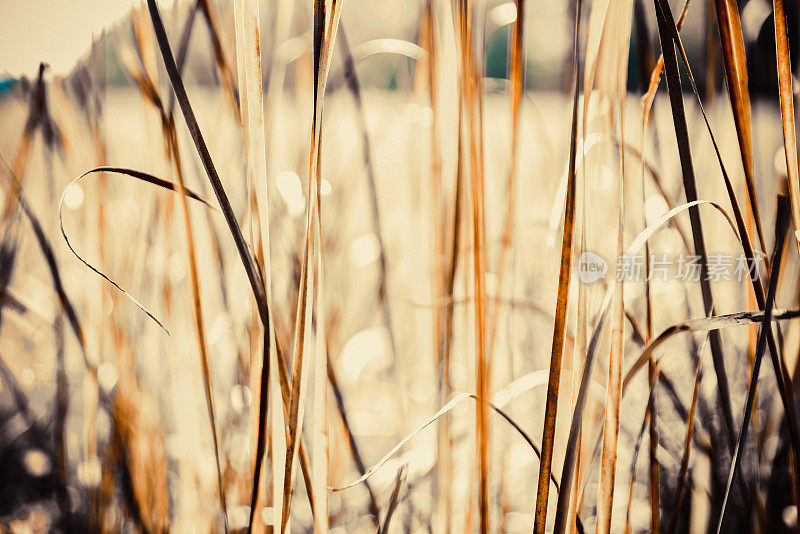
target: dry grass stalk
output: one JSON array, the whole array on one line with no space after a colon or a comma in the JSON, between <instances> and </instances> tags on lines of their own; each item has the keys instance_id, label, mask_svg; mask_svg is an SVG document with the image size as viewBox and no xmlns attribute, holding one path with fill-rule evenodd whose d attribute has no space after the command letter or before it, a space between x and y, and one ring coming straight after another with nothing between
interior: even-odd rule
<instances>
[{"instance_id":1,"label":"dry grass stalk","mask_svg":"<svg viewBox=\"0 0 800 534\"><path fill-rule=\"evenodd\" d=\"M730 0L714 0L728 91L732 107L747 189L750 210L754 219L759 245L762 252L766 250L753 173L751 110L743 35L739 16L738 5Z\"/></svg>"},{"instance_id":2,"label":"dry grass stalk","mask_svg":"<svg viewBox=\"0 0 800 534\"><path fill-rule=\"evenodd\" d=\"M287 446L281 529L285 528L289 515L294 474L294 458L297 454L300 441L298 437L301 431L305 405L305 395L310 349L308 345L311 340L311 327L314 293L314 267L318 270L317 276L322 277L322 261L316 259L316 243L320 242L321 225L319 214L319 164L323 103L334 43L338 28L341 5L341 0L316 0L314 4L314 26L313 37L314 65L314 114L311 127L308 190L306 209L305 249L301 270L301 278L295 327L294 355L292 360L291 389L288 426L289 432ZM315 376L327 376L327 362L319 355L325 353L317 350L315 360ZM317 505L317 510L327 510L327 504ZM322 529L327 529L327 516L321 525ZM327 500L327 492L318 497ZM315 416L327 418L326 413ZM325 343L319 338L316 343ZM324 453L327 457L327 444Z\"/></svg>"},{"instance_id":3,"label":"dry grass stalk","mask_svg":"<svg viewBox=\"0 0 800 534\"><path fill-rule=\"evenodd\" d=\"M534 532L541 534L545 531L548 506L549 485L548 480L551 474L561 368L561 361L563 356L572 261L573 238L575 214L577 139L578 133L579 42L578 33L582 1L578 0L576 15L573 45L574 49L573 64L573 104L569 151L567 194L565 200L564 224L561 247L561 255L555 311L554 331L551 349L550 363L542 442L542 458L540 464L535 512ZM567 488L573 479L570 472ZM573 441L572 446L578 445ZM563 493L568 495L568 490Z\"/></svg>"},{"instance_id":4,"label":"dry grass stalk","mask_svg":"<svg viewBox=\"0 0 800 534\"><path fill-rule=\"evenodd\" d=\"M265 124L263 105L260 23L260 10L258 0L238 0L234 3L240 107L242 115L243 138L245 142L246 165L248 189L255 198L254 226L258 229L260 239L257 244L262 254L261 272L268 309L271 308L271 272L269 228L269 211L266 155ZM259 371L258 386L260 400L257 415L257 435L250 509L249 530L253 529L256 512L260 508L259 497L263 459L265 454L268 412L269 369L278 369L283 364L277 360L276 341L271 315L264 327L264 348L260 365L256 364L251 372ZM272 472L273 476L272 493L273 502L282 502L282 466L277 461L278 455L272 453ZM274 505L273 524L277 524L281 516ZM221 53L215 48L215 58L223 57ZM282 413L284 409L273 406L273 410L277 410ZM252 376L251 383L256 383L256 377Z\"/></svg>"},{"instance_id":5,"label":"dry grass stalk","mask_svg":"<svg viewBox=\"0 0 800 534\"><path fill-rule=\"evenodd\" d=\"M787 172L796 239L800 240L800 208L800 174L798 170L798 158L796 141L794 111L790 50L787 33L787 23L783 0L773 0L776 49L776 55L778 71L779 95Z\"/></svg>"}]
</instances>

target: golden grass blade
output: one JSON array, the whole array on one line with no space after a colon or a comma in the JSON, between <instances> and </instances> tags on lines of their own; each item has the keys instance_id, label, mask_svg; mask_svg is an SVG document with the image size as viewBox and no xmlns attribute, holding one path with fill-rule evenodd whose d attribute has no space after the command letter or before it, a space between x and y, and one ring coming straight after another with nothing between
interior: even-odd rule
<instances>
[{"instance_id":1,"label":"golden grass blade","mask_svg":"<svg viewBox=\"0 0 800 534\"><path fill-rule=\"evenodd\" d=\"M609 7L609 0L603 0L592 5L589 17L586 41L586 48L584 62L583 97L583 102L581 135L582 139L586 139L587 135L589 103L591 91L593 89L598 65L598 58L600 51L606 18Z\"/></svg>"},{"instance_id":2,"label":"golden grass blade","mask_svg":"<svg viewBox=\"0 0 800 534\"><path fill-rule=\"evenodd\" d=\"M608 534L611 528L612 510L615 485L621 397L621 383L624 342L624 283L617 277L612 318L611 350L609 363L599 490L597 508L597 532ZM610 43L604 45L599 58L602 70L598 69L597 85L601 92L608 94L614 104L612 111L612 122L614 107L618 118L621 144L618 148L619 168L618 193L617 257L624 251L625 191L624 125L625 91L632 10L632 2L614 2L609 8L605 25Z\"/></svg>"},{"instance_id":3,"label":"golden grass blade","mask_svg":"<svg viewBox=\"0 0 800 534\"><path fill-rule=\"evenodd\" d=\"M469 151L468 155L470 183L472 245L472 284L475 297L474 322L475 348L475 375L477 394L481 399L487 399L489 391L489 369L486 352L485 273L486 269L485 232L485 202L483 144L481 71L479 65L481 54L477 59L474 54L475 40L473 2L469 0L459 0L456 11L458 20L456 41L460 50L461 58L460 80L463 103L462 111L466 118ZM483 533L490 530L489 503L489 448L490 430L488 424L488 409L486 404L479 403L476 413L476 447L478 474L479 531Z\"/></svg>"},{"instance_id":4,"label":"golden grass blade","mask_svg":"<svg viewBox=\"0 0 800 534\"><path fill-rule=\"evenodd\" d=\"M558 395L566 329L567 309L571 272L576 192L576 164L578 117L579 73L579 39L578 34L582 2L578 0L575 19L574 34L572 116L568 168L568 183L565 204L564 226L562 238L560 267L555 312L554 332L551 348L550 368L545 409L542 443L542 459L540 463L534 523L534 533L543 534L545 530L548 504L549 487L548 480L551 473L558 403Z\"/></svg>"},{"instance_id":5,"label":"golden grass blade","mask_svg":"<svg viewBox=\"0 0 800 534\"><path fill-rule=\"evenodd\" d=\"M137 82L144 97L156 110L160 114L162 132L165 142L165 151L166 159L173 167L178 179L178 190L181 194L181 211L183 216L187 250L187 258L190 275L190 285L192 293L194 322L199 348L204 390L213 440L220 508L226 533L229 529L227 508L216 426L207 346L201 298L194 240L188 208L187 193L185 186L176 130L174 121L164 113L163 105L150 72L146 69L141 72L128 61L127 69ZM139 40L139 51L142 58L149 48L145 48L147 41L138 24L134 24Z\"/></svg>"},{"instance_id":6,"label":"golden grass blade","mask_svg":"<svg viewBox=\"0 0 800 534\"><path fill-rule=\"evenodd\" d=\"M272 418L272 439L273 457L273 463L277 463L280 468L273 476L273 490L276 494L282 491L284 483L284 474L286 447L285 441L289 434L289 430L285 422L288 417L291 394L287 364L279 345L276 340L275 347L277 361L271 362L270 367L275 368L279 371L270 375L270 388L273 392L274 397L271 401L274 407L283 406L282 410L277 409L271 410L274 414ZM312 515L314 508L314 496L304 438L300 435L299 458L306 489L312 509ZM273 376L276 383L272 384ZM276 514L281 513L278 508ZM279 522L280 517L276 517ZM281 442L282 446L277 443Z\"/></svg>"},{"instance_id":7,"label":"golden grass blade","mask_svg":"<svg viewBox=\"0 0 800 534\"><path fill-rule=\"evenodd\" d=\"M208 361L208 353L200 291L195 247L186 194L174 123L170 123L172 127L169 131L165 132L168 136L171 155L182 193L180 202L186 235L187 256L190 274L190 282L192 294L194 316L200 354L204 389L213 440L217 473L217 478L221 511L224 522L224 529L227 534L229 530L229 525L224 483L220 461L220 454L213 400L210 371Z\"/></svg>"},{"instance_id":8,"label":"golden grass blade","mask_svg":"<svg viewBox=\"0 0 800 534\"><path fill-rule=\"evenodd\" d=\"M320 534L328 533L329 523L328 495L329 465L328 399L327 394L328 372L326 313L323 305L324 287L322 252L322 234L319 216L317 219L316 246L319 252L317 257L316 323L314 365L314 411L312 464L314 469L312 475L312 482L313 494L317 497L314 501L314 534Z\"/></svg>"},{"instance_id":9,"label":"golden grass blade","mask_svg":"<svg viewBox=\"0 0 800 534\"><path fill-rule=\"evenodd\" d=\"M750 102L745 50L737 3L733 0L714 0L728 90L733 112L751 211L753 216L761 251L766 250L753 175L753 163Z\"/></svg>"},{"instance_id":10,"label":"golden grass blade","mask_svg":"<svg viewBox=\"0 0 800 534\"><path fill-rule=\"evenodd\" d=\"M615 479L620 412L621 392L620 386L624 338L624 306L623 302L624 288L623 281L619 277L615 282L615 288L613 300L611 351L609 358L609 371L606 397L600 481L597 508L597 521L596 530L606 534L610 532ZM621 173L619 185L618 257L623 249L623 185Z\"/></svg>"},{"instance_id":11,"label":"golden grass blade","mask_svg":"<svg viewBox=\"0 0 800 534\"><path fill-rule=\"evenodd\" d=\"M503 291L507 258L509 252L513 230L516 192L514 191L519 148L519 134L522 98L525 90L524 83L524 32L525 0L515 0L516 10L516 18L512 25L512 32L510 67L509 77L510 81L511 103L511 152L506 189L508 200L506 208L506 215L503 229L500 255L496 269L498 278L497 287L497 294L502 295ZM495 304L490 324L491 330L489 345L489 354L493 355L499 315L499 306Z\"/></svg>"},{"instance_id":12,"label":"golden grass blade","mask_svg":"<svg viewBox=\"0 0 800 534\"><path fill-rule=\"evenodd\" d=\"M258 244L263 255L262 272L267 308L271 307L271 284L269 220L266 149L261 60L260 9L258 0L236 0L234 4L239 86L239 107L242 111L243 138L245 142L246 165L248 189L256 200L255 224L258 228L261 240ZM251 498L249 529L252 530L259 499L263 457L265 453L268 410L268 398L262 390L259 400L256 451ZM260 368L260 386L263 391L269 384L268 371L272 365L282 365L277 359L274 325L271 316L265 325L264 346ZM273 501L282 502L282 484L276 484L274 479L283 466L277 463L277 454L272 454ZM225 65L224 56L215 44L214 49L218 64ZM211 26L213 19L209 6L204 6L204 11ZM280 517L277 507L273 507L273 521L276 525Z\"/></svg>"},{"instance_id":13,"label":"golden grass blade","mask_svg":"<svg viewBox=\"0 0 800 534\"><path fill-rule=\"evenodd\" d=\"M660 472L657 454L659 440L658 433L657 403L655 373L656 368L655 361L651 358L649 362L650 380L650 391L645 420L642 425L647 424L649 437L648 444L648 460L649 464L648 483L648 499L650 506L650 529L652 534L660 534ZM644 0L635 0L634 7L636 38L636 45L639 52L640 86L645 89L649 84L648 73L653 71L656 61L650 46ZM641 191L642 209L639 215L641 224L646 224L646 209L645 176L648 165L644 157L646 150L646 125L647 117L643 112L642 135L642 151L639 155L641 164ZM643 343L652 338L653 308L653 299L650 280L646 279L644 283L645 305L645 334L637 336ZM644 431L644 425L636 443L631 469L625 528L625 533L630 534L630 516L635 476L636 461ZM645 247L645 269L650 272L651 249L648 242ZM663 188L657 176L653 175L654 182L664 198ZM684 239L685 250L689 251L688 240Z\"/></svg>"},{"instance_id":14,"label":"golden grass blade","mask_svg":"<svg viewBox=\"0 0 800 534\"><path fill-rule=\"evenodd\" d=\"M553 532L557 534L563 534L571 522L568 517L572 486L575 476L575 466L578 459L578 447L587 397L596 360L597 347L600 341L608 315L608 309L614 292L609 290L606 294L598 318L587 346L583 369L571 422L561 477L562 484L558 494L557 506Z\"/></svg>"},{"instance_id":15,"label":"golden grass blade","mask_svg":"<svg viewBox=\"0 0 800 534\"><path fill-rule=\"evenodd\" d=\"M257 212L255 218L260 230L262 248L265 258L263 268L265 281L270 280L269 257L269 214L266 161L266 142L264 130L265 121L263 107L262 67L261 60L260 11L258 0L237 0L234 6L236 18L237 62L240 68L240 108L245 112L242 116L249 187L253 188L256 199ZM270 298L270 284L265 282L265 293Z\"/></svg>"},{"instance_id":16,"label":"golden grass blade","mask_svg":"<svg viewBox=\"0 0 800 534\"><path fill-rule=\"evenodd\" d=\"M429 185L430 189L431 229L433 235L432 250L433 258L446 258L448 231L447 217L449 212L443 182L443 159L442 134L440 130L442 107L439 84L442 77L437 74L440 67L440 48L446 46L438 29L441 16L437 10L439 4L426 0L418 31L418 45L425 53L419 54L415 68L414 91L420 105L431 107ZM432 529L446 531L451 529L452 513L452 482L453 478L452 461L452 442L450 432L450 419L446 416L437 427L437 461L433 482L435 488ZM448 325L449 307L434 309L431 325L433 340L437 404L442 404L450 394ZM448 276L448 267L445 262L435 262L431 278L431 295L435 298L444 298ZM456 157L460 155L460 141L455 151ZM458 177L459 160L456 171L456 181Z\"/></svg>"},{"instance_id":17,"label":"golden grass blade","mask_svg":"<svg viewBox=\"0 0 800 534\"><path fill-rule=\"evenodd\" d=\"M294 478L294 458L297 454L304 413L308 360L306 352L311 338L310 333L313 309L314 279L313 271L315 266L322 267L315 258L316 246L321 228L319 217L319 161L321 145L321 126L324 96L334 43L339 23L341 0L314 0L313 56L314 86L313 102L314 110L311 133L308 192L306 211L306 243L301 272L301 278L295 326L295 339L291 378L291 393L288 424L289 434L287 441L285 476L281 525L281 532L286 526L289 515ZM326 374L326 367L320 367L322 358L317 357L315 362L316 372ZM327 499L327 493L317 497Z\"/></svg>"},{"instance_id":18,"label":"golden grass blade","mask_svg":"<svg viewBox=\"0 0 800 534\"><path fill-rule=\"evenodd\" d=\"M271 459L273 490L281 501L280 492L283 486L283 482L276 486L274 482L282 472L282 463L276 464L277 455L270 453L275 450L275 436L283 436L283 427L269 440L267 426L273 422L274 417L270 418L269 409L270 400L276 396L274 392L268 391L275 382L274 375L278 367L272 367L273 359L270 349L270 328L265 328L263 335L262 360L260 366L254 365L255 361L250 359L250 375L249 379L252 389L258 387L259 391L257 408L251 407L250 421L256 425L255 454L250 502L250 510L247 529L248 533L261 530L261 523L256 521L256 514L260 507L263 462L265 454ZM239 117L241 126L249 207L251 239L250 248L256 250L256 255L263 257L264 253L260 233L261 225L260 221L256 188L254 181L253 154L249 137L250 123L248 104L249 96L247 88L247 68L245 56L249 53L250 33L245 33L244 7L242 1L236 0L233 2L234 18L234 35L236 55ZM280 516L273 505L271 523L277 525ZM270 284L265 284L265 292L270 290Z\"/></svg>"},{"instance_id":19,"label":"golden grass blade","mask_svg":"<svg viewBox=\"0 0 800 534\"><path fill-rule=\"evenodd\" d=\"M295 468L294 459L298 452L304 412L308 370L308 359L306 352L311 341L312 301L309 293L313 294L314 285L313 275L308 272L309 268L313 268L313 258L308 258L314 254L313 235L308 235L300 280L300 287L295 325L294 350L290 383L290 395L286 425L288 431L284 472L283 498L281 518L281 533L285 530L288 520L293 489ZM309 202L313 195L309 194ZM311 205L306 207L314 209Z\"/></svg>"},{"instance_id":20,"label":"golden grass blade","mask_svg":"<svg viewBox=\"0 0 800 534\"><path fill-rule=\"evenodd\" d=\"M786 17L783 0L773 0L776 50L780 103L787 171L796 239L800 240L800 210L800 174L798 170L798 156L796 142L792 79L792 68L788 38Z\"/></svg>"},{"instance_id":21,"label":"golden grass blade","mask_svg":"<svg viewBox=\"0 0 800 534\"><path fill-rule=\"evenodd\" d=\"M502 295L505 287L506 269L513 234L516 207L515 200L517 195L515 188L519 147L519 135L522 97L525 91L524 66L525 57L524 52L525 0L515 0L516 16L512 25L512 31L509 66L511 125L511 146L506 189L507 203L499 259L494 271L497 275L497 294ZM488 346L489 366L488 375L491 383L492 367L495 358L495 344L500 318L501 302L496 298L493 303ZM500 484L500 494L505 495L505 478L502 478ZM501 521L505 521L505 515L501 513ZM503 456L500 460L503 464L506 460ZM505 509L505 505L501 502L501 509Z\"/></svg>"},{"instance_id":22,"label":"golden grass blade","mask_svg":"<svg viewBox=\"0 0 800 534\"><path fill-rule=\"evenodd\" d=\"M613 323L605 410L603 440L597 509L596 532L608 534L611 528L611 519L614 493L621 397L621 386L624 326L623 321L623 281L619 279L615 282L616 286L614 300ZM622 217L620 221L618 252L622 250ZM622 211L622 203L619 210Z\"/></svg>"},{"instance_id":23,"label":"golden grass blade","mask_svg":"<svg viewBox=\"0 0 800 534\"><path fill-rule=\"evenodd\" d=\"M220 458L220 451L214 409L210 370L208 362L208 351L205 330L194 239L188 208L187 193L184 181L183 172L174 120L166 115L154 81L148 70L132 73L142 89L150 88L142 91L143 95L156 109L160 115L162 131L165 141L166 159L173 167L178 179L178 188L186 238L187 255L193 304L193 311L202 371L204 391L212 435L217 476L219 501L225 532L229 532L229 525L224 483ZM140 48L144 38L143 34L140 38Z\"/></svg>"}]
</instances>

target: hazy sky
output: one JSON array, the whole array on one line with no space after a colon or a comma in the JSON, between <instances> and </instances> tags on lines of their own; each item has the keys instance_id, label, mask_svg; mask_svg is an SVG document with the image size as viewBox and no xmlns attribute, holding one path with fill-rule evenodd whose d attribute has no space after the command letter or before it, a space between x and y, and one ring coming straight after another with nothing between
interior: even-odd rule
<instances>
[{"instance_id":1,"label":"hazy sky","mask_svg":"<svg viewBox=\"0 0 800 534\"><path fill-rule=\"evenodd\" d=\"M23 73L31 75L36 73L40 60L49 63L53 73L63 73L69 71L75 63L89 48L93 33L99 34L103 28L122 16L136 0L0 0L0 74L5 73L16 75Z\"/></svg>"}]
</instances>

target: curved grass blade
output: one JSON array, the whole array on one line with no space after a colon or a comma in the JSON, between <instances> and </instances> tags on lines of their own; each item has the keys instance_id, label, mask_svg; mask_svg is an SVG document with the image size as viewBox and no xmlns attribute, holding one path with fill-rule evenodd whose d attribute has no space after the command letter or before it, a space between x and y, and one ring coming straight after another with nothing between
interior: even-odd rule
<instances>
[{"instance_id":1,"label":"curved grass blade","mask_svg":"<svg viewBox=\"0 0 800 534\"><path fill-rule=\"evenodd\" d=\"M372 466L358 479L345 485L334 488L329 488L333 493L345 490L364 482L376 472L404 446L426 428L461 404L464 400L471 398L479 402L479 396L474 393L458 393L454 397L424 423L411 432L393 447L377 462ZM528 435L508 414L495 404L487 401L487 407L499 415L515 429L525 440L537 456L541 459L541 450ZM550 480L558 492L560 482L551 474Z\"/></svg>"},{"instance_id":2,"label":"curved grass blade","mask_svg":"<svg viewBox=\"0 0 800 534\"><path fill-rule=\"evenodd\" d=\"M345 490L355 486L363 482L373 475L380 468L405 445L423 430L444 415L452 410L468 398L472 398L475 394L461 393L455 396L424 423L418 427L399 442L393 447L377 462L364 473L359 479L344 485L329 490L336 492Z\"/></svg>"},{"instance_id":3,"label":"curved grass blade","mask_svg":"<svg viewBox=\"0 0 800 534\"><path fill-rule=\"evenodd\" d=\"M762 323L765 312L761 311L743 312L693 319L668 327L648 342L627 370L623 382L623 390L627 389L628 385L637 373L647 364L648 358L653 352L671 337L681 332L710 331L733 327L743 326ZM773 313L773 320L790 320L800 317L800 309L796 309Z\"/></svg>"},{"instance_id":4,"label":"curved grass blade","mask_svg":"<svg viewBox=\"0 0 800 534\"><path fill-rule=\"evenodd\" d=\"M168 330L159 319L135 298L128 293L116 282L89 263L79 255L72 245L64 228L63 217L63 205L66 194L79 181L90 174L97 173L115 173L129 176L153 185L173 191L177 190L175 184L144 172L120 167L111 167L106 166L95 168L85 172L70 182L63 192L58 204L58 214L61 233L69 249L78 260L115 287L121 292L168 334ZM190 190L184 189L184 195L208 205L206 201Z\"/></svg>"}]
</instances>

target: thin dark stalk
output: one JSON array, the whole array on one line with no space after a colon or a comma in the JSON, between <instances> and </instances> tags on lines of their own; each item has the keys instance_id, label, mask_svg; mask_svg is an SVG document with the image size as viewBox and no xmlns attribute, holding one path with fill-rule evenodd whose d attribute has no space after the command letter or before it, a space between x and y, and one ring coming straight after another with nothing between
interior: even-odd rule
<instances>
[{"instance_id":1,"label":"thin dark stalk","mask_svg":"<svg viewBox=\"0 0 800 534\"><path fill-rule=\"evenodd\" d=\"M672 111L682 172L685 195L688 202L696 201L698 197L687 127L675 48L660 1L655 0L659 31L667 81L667 85ZM729 447L733 448L734 441L730 391L722 351L721 339L719 333L712 331L709 338L714 367L718 383L718 392L722 413L722 419ZM700 282L705 312L708 316L714 314L713 296L708 278L707 256L703 231L698 207L690 208L689 213L695 252L700 258Z\"/></svg>"},{"instance_id":2,"label":"thin dark stalk","mask_svg":"<svg viewBox=\"0 0 800 534\"><path fill-rule=\"evenodd\" d=\"M243 235L216 169L200 129L172 53L166 31L155 0L147 0L149 11L160 50L170 81L183 114L186 123L214 192L217 198L234 241L256 301L261 321L266 328L269 323L269 315L263 283L260 277L254 260L248 249Z\"/></svg>"},{"instance_id":3,"label":"thin dark stalk","mask_svg":"<svg viewBox=\"0 0 800 534\"><path fill-rule=\"evenodd\" d=\"M328 358L328 378L344 428L347 434L348 445L351 451L354 462L359 473L363 475L366 471L366 467L363 461L361 453L352 431L345 407L343 396L329 355ZM369 511L372 519L377 527L380 514L376 497L372 487L367 479L365 484L369 497Z\"/></svg>"},{"instance_id":4,"label":"thin dark stalk","mask_svg":"<svg viewBox=\"0 0 800 534\"><path fill-rule=\"evenodd\" d=\"M789 226L791 210L788 197L781 195L778 201L778 208L775 237L775 248L773 252L770 275L763 320L757 341L752 373L751 377L741 426L734 455L732 460L719 518L716 529L717 534L721 532L726 509L733 483L739 467L754 405L754 401L757 388L760 367L766 347L767 337L767 330L772 328L772 322L773 312L784 242Z\"/></svg>"}]
</instances>

